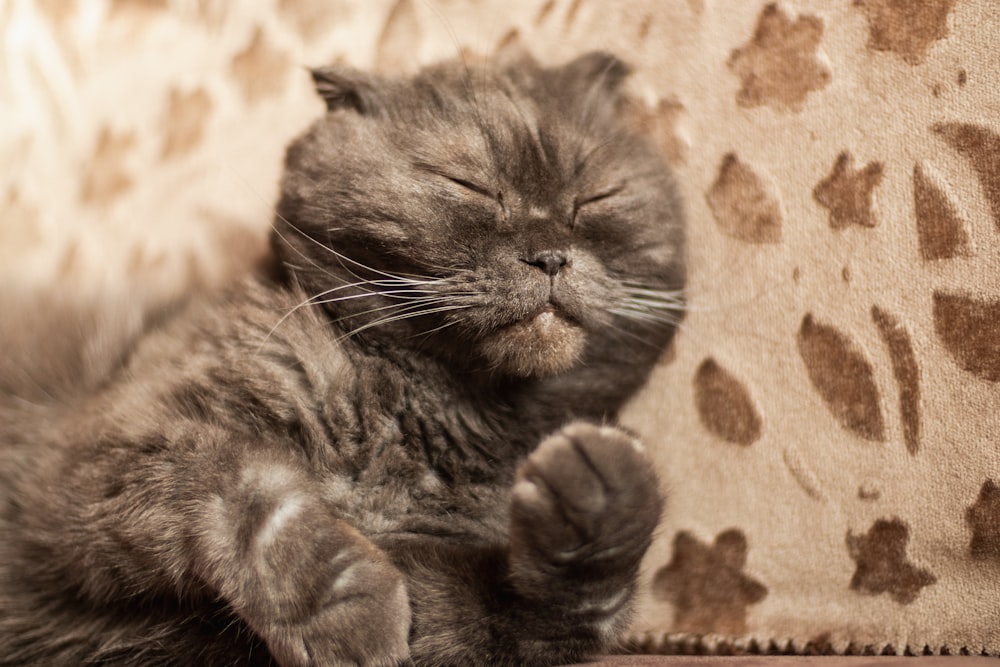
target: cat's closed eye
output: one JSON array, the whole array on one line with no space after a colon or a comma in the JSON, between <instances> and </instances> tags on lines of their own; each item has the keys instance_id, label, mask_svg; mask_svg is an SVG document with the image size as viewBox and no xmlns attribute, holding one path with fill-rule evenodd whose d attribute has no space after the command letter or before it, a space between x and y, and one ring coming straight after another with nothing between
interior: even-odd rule
<instances>
[{"instance_id":1,"label":"cat's closed eye","mask_svg":"<svg viewBox=\"0 0 1000 667\"><path fill-rule=\"evenodd\" d=\"M604 188L593 191L589 194L578 196L573 203L572 220L571 224L575 226L580 212L586 207L610 199L624 190L626 185L619 183Z\"/></svg>"},{"instance_id":2,"label":"cat's closed eye","mask_svg":"<svg viewBox=\"0 0 1000 667\"><path fill-rule=\"evenodd\" d=\"M497 200L503 197L501 193L495 192L485 186L479 184L470 180L447 174L442 174L443 177L455 184L467 190L477 194Z\"/></svg>"},{"instance_id":3,"label":"cat's closed eye","mask_svg":"<svg viewBox=\"0 0 1000 667\"><path fill-rule=\"evenodd\" d=\"M448 181L458 186L462 189L477 196L487 198L493 201L498 207L499 211L499 215L502 220L506 220L510 217L510 212L504 198L503 191L498 189L493 189L476 182L460 176L457 176L445 171L435 169L434 172Z\"/></svg>"},{"instance_id":4,"label":"cat's closed eye","mask_svg":"<svg viewBox=\"0 0 1000 667\"><path fill-rule=\"evenodd\" d=\"M459 175L447 169L420 161L413 164L417 169L421 171L430 173L463 189L474 194L489 198L502 204L503 200L502 192L493 188L487 186L469 177L463 175Z\"/></svg>"}]
</instances>

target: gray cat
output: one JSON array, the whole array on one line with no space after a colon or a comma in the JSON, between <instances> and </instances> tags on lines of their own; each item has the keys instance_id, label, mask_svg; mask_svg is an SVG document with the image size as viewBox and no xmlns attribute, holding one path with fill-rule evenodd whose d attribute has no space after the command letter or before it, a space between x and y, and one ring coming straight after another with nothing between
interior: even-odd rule
<instances>
[{"instance_id":1,"label":"gray cat","mask_svg":"<svg viewBox=\"0 0 1000 667\"><path fill-rule=\"evenodd\" d=\"M544 67L527 57L472 69L457 61L427 68L410 78L384 78L337 66L312 72L329 111L289 147L272 241L274 266L217 295L202 295L147 322L121 345L92 345L112 335L30 331L45 342L44 363L26 364L8 331L0 384L0 665L552 665L612 648L627 625L638 567L662 511L657 481L635 437L613 425L617 411L643 382L672 337L682 309L682 215L671 176L653 146L626 127L621 86L629 69L613 56L594 52L559 67Z\"/></svg>"}]
</instances>

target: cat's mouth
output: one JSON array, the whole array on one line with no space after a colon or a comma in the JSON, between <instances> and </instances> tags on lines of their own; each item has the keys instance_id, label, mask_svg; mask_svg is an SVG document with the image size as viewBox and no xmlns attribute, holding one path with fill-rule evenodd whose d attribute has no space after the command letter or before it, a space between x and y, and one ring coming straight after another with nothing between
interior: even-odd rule
<instances>
[{"instance_id":1,"label":"cat's mouth","mask_svg":"<svg viewBox=\"0 0 1000 667\"><path fill-rule=\"evenodd\" d=\"M550 302L532 312L527 316L503 328L506 329L515 329L519 327L530 330L535 329L539 335L547 335L552 332L553 328L556 328L572 324L568 317L559 309L555 305Z\"/></svg>"},{"instance_id":2,"label":"cat's mouth","mask_svg":"<svg viewBox=\"0 0 1000 667\"><path fill-rule=\"evenodd\" d=\"M521 321L529 321L541 318L548 322L558 317L562 318L566 318L566 316L559 307L550 300L543 305L537 308Z\"/></svg>"},{"instance_id":3,"label":"cat's mouth","mask_svg":"<svg viewBox=\"0 0 1000 667\"><path fill-rule=\"evenodd\" d=\"M537 329L539 334L543 335L552 332L553 328L568 326L579 328L580 324L554 296L550 295L548 299L521 318L504 326L502 330L517 328Z\"/></svg>"},{"instance_id":4,"label":"cat's mouth","mask_svg":"<svg viewBox=\"0 0 1000 667\"><path fill-rule=\"evenodd\" d=\"M582 325L551 300L543 304L523 318L496 330L484 344L484 352L495 363L515 375L524 376L547 376L566 370L580 358L584 349L585 335Z\"/></svg>"}]
</instances>

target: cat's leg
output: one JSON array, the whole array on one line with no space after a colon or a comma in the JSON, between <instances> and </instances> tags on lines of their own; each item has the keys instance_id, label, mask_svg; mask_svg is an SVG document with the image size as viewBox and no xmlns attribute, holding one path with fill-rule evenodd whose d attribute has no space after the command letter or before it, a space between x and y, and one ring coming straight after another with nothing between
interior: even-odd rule
<instances>
[{"instance_id":1,"label":"cat's leg","mask_svg":"<svg viewBox=\"0 0 1000 667\"><path fill-rule=\"evenodd\" d=\"M663 501L652 465L637 439L621 429L576 421L542 442L518 471L511 502L510 576L513 587L525 598L560 609L563 621L579 636L593 636L595 648L606 648L617 642L628 623L639 564L651 542L663 508Z\"/></svg>"},{"instance_id":2,"label":"cat's leg","mask_svg":"<svg viewBox=\"0 0 1000 667\"><path fill-rule=\"evenodd\" d=\"M416 665L478 664L483 665L558 665L615 647L629 620L639 566L660 517L663 502L650 464L634 437L617 428L574 422L541 443L519 470L511 498L509 544L469 546L427 542L391 552L409 578L414 617L411 650Z\"/></svg>"},{"instance_id":3,"label":"cat's leg","mask_svg":"<svg viewBox=\"0 0 1000 667\"><path fill-rule=\"evenodd\" d=\"M334 512L323 502L319 488L288 467L254 463L243 468L240 481L230 497L215 499L207 514L208 542L206 553L212 564L204 576L215 577L215 586L234 609L266 642L271 652L282 666L358 665L394 667L407 657L410 609L404 580L384 554L349 524L335 517Z\"/></svg>"},{"instance_id":4,"label":"cat's leg","mask_svg":"<svg viewBox=\"0 0 1000 667\"><path fill-rule=\"evenodd\" d=\"M406 659L410 614L405 584L399 572L374 545L343 520L323 498L321 487L292 449L229 441L204 424L199 433L179 436L169 443L120 441L73 447L73 456L50 449L22 480L22 501L12 522L17 532L4 538L16 541L22 571L42 596L90 599L95 606L129 600L138 609L165 597L179 601L220 598L262 638L281 666L396 665ZM100 637L74 637L71 641L88 642L95 654L108 650ZM53 646L66 638L52 637Z\"/></svg>"}]
</instances>

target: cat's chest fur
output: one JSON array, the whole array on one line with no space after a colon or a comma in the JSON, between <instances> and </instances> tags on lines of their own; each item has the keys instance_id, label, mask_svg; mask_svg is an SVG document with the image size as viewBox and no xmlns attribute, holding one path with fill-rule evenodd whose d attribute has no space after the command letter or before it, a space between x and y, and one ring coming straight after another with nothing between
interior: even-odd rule
<instances>
[{"instance_id":1,"label":"cat's chest fur","mask_svg":"<svg viewBox=\"0 0 1000 667\"><path fill-rule=\"evenodd\" d=\"M254 452L278 447L295 451L322 486L325 497L344 517L374 538L412 533L488 538L504 528L508 490L516 463L544 431L558 425L514 407L504 398L444 369L438 362L366 347L336 334L322 310L297 308L301 294L248 280L239 290L203 305L196 304L141 340L122 373L101 393L71 410L59 431L85 443L136 443L134 457L145 456L144 442L195 443L210 432L247 443L248 460L233 465L251 465ZM292 313L276 327L272 324L284 313Z\"/></svg>"}]
</instances>

